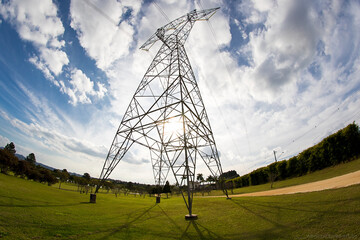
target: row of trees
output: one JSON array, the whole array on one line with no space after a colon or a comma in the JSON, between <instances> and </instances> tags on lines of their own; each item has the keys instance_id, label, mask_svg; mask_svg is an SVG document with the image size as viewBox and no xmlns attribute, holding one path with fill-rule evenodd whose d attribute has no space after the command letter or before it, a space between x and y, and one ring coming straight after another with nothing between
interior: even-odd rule
<instances>
[{"instance_id":1,"label":"row of trees","mask_svg":"<svg viewBox=\"0 0 360 240\"><path fill-rule=\"evenodd\" d=\"M215 175L215 177L211 175L210 175L205 179L202 173L198 173L200 174L197 174L197 176L196 180L201 184L207 183L210 184L216 183L218 180L218 179Z\"/></svg>"},{"instance_id":2,"label":"row of trees","mask_svg":"<svg viewBox=\"0 0 360 240\"><path fill-rule=\"evenodd\" d=\"M16 152L15 145L12 141L3 148L5 149L0 149L0 164L1 172L6 174L10 171L14 173L15 176L17 176L40 182L47 183L50 185L57 182L56 178L51 171L42 167L35 165L36 161L35 153L31 153L23 160L19 160L15 155Z\"/></svg>"},{"instance_id":3,"label":"row of trees","mask_svg":"<svg viewBox=\"0 0 360 240\"><path fill-rule=\"evenodd\" d=\"M81 176L71 174L65 169L61 170L55 169L52 171L37 164L36 163L36 158L34 153L30 153L24 160L19 160L16 156L15 144L11 142L4 147L4 149L0 149L0 169L1 173L7 174L11 172L16 176L43 183L47 183L49 185L59 183L59 190L61 187L62 183L67 182L77 185L77 191L84 193L93 192L97 186L101 184L102 191L109 192L110 190L117 195L121 192L127 195L131 193L142 195L145 194L155 194L164 193L168 195L171 191L178 192L172 189L172 187L167 181L164 187L127 182L112 180L102 182L98 179L91 177L89 173L85 173Z\"/></svg>"},{"instance_id":4,"label":"row of trees","mask_svg":"<svg viewBox=\"0 0 360 240\"><path fill-rule=\"evenodd\" d=\"M104 182L100 182L100 180L95 178L91 178L89 174L85 173L82 177L71 174L65 169L61 170L55 169L52 171L37 164L36 163L36 158L34 153L29 154L24 160L19 160L16 156L15 144L12 142L7 144L4 149L0 149L0 164L1 172L6 174L11 171L16 176L51 185L57 183L60 190L62 183L67 182L77 185L77 190L81 193L91 193L95 190L96 186L101 185L101 192L112 192L117 196L122 193L125 195L131 194L145 196L145 194L154 195L164 193L168 197L169 194L180 194L181 189L183 186L170 185L168 181L166 183L163 187L161 186L150 185L128 182L124 182L110 179ZM202 184L200 187L194 184L195 190L204 193L209 192L216 187L217 178L210 175L204 180L203 174L199 173L197 176L197 180ZM236 171L230 171L223 174L225 178L232 178L238 176ZM209 183L205 186L203 183Z\"/></svg>"},{"instance_id":5,"label":"row of trees","mask_svg":"<svg viewBox=\"0 0 360 240\"><path fill-rule=\"evenodd\" d=\"M81 177L69 174L66 169L60 170L56 169L52 171L48 169L36 164L36 158L34 153L30 153L24 160L20 160L16 157L15 153L16 153L15 145L12 141L3 148L5 149L0 149L0 168L1 173L7 174L11 172L16 176L43 183L47 183L48 185L52 185L59 182L59 188L61 188L61 183L63 182L70 181L78 185L80 191L85 191L84 189L88 186L95 184L88 173L86 173Z\"/></svg>"},{"instance_id":6,"label":"row of trees","mask_svg":"<svg viewBox=\"0 0 360 240\"><path fill-rule=\"evenodd\" d=\"M262 184L279 180L300 176L335 165L353 160L360 156L360 133L358 125L353 123L335 133L327 137L317 144L316 145L305 150L296 156L289 159L273 163L267 166L255 170L250 173L226 182L228 187L243 187L245 186Z\"/></svg>"}]
</instances>

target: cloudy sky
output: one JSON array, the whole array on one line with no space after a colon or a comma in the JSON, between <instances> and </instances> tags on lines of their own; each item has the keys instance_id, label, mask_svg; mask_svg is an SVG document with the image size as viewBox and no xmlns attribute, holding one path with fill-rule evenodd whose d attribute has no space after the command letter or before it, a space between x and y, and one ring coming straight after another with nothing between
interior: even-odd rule
<instances>
[{"instance_id":1,"label":"cloudy sky","mask_svg":"<svg viewBox=\"0 0 360 240\"><path fill-rule=\"evenodd\" d=\"M359 124L360 118L360 1L321 1L259 0L255 1L185 0L124 0L53 0L0 0L0 147L13 141L19 154L35 153L37 161L57 168L79 173L89 172L91 176L98 177L117 128L137 86L160 46L155 44L148 53L138 48L160 27L194 9L222 7L209 21L196 23L185 46L194 70L211 123L224 171L233 170L243 174L274 161L273 149L280 159L287 159L354 121ZM154 183L148 149L133 148L114 171L110 178L139 182ZM201 163L197 171L208 175Z\"/></svg>"}]
</instances>

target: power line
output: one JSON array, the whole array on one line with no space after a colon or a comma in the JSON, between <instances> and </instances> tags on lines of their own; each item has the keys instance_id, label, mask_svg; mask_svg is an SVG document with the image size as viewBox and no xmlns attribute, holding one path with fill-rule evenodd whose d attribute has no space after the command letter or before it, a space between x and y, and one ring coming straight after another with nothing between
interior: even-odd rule
<instances>
[{"instance_id":1,"label":"power line","mask_svg":"<svg viewBox=\"0 0 360 240\"><path fill-rule=\"evenodd\" d=\"M204 9L202 5L201 0L199 0L197 1L202 11Z\"/></svg>"},{"instance_id":2,"label":"power line","mask_svg":"<svg viewBox=\"0 0 360 240\"><path fill-rule=\"evenodd\" d=\"M284 150L289 146L305 136L309 133L313 131L315 130L313 129L319 129L319 126L333 118L337 112L339 112L347 101L342 101L341 103L336 106L335 110L330 113L327 118L322 118L319 123L312 127L304 133L293 140L287 144L283 147ZM345 120L341 120L342 123L346 123L350 121L352 120L350 119L354 119L358 118L356 116L360 114L360 110L358 111L356 111L355 114L351 115L351 117L344 121ZM294 151L286 155L285 157L281 158L282 159L286 159L290 157L294 156L298 153L302 151L302 150L298 151ZM314 146L316 144L315 141L316 140L324 134L318 134L312 141ZM336 127L329 132L332 133L339 127ZM264 159L267 161L266 159L268 159L270 154ZM359 89L356 93L360 91ZM278 158L280 161L280 156Z\"/></svg>"},{"instance_id":3,"label":"power line","mask_svg":"<svg viewBox=\"0 0 360 240\"><path fill-rule=\"evenodd\" d=\"M211 32L215 42L216 43L217 51L222 62L226 69L230 82L231 86L232 84L233 89L235 89L235 85L231 76L230 70L228 65L227 65L222 57L221 52L219 46L220 44L218 43L216 35L214 30L210 21L207 21ZM246 137L250 155L251 153L251 147L248 134L246 122L243 116L243 114L241 120L242 118L243 125L245 129ZM240 105L239 99L237 97L238 104ZM201 4L200 0L199 1Z\"/></svg>"},{"instance_id":4,"label":"power line","mask_svg":"<svg viewBox=\"0 0 360 240\"><path fill-rule=\"evenodd\" d=\"M216 34L214 30L210 21L207 21L211 33L213 37L213 39L216 45L216 49L221 60L226 69L230 82L231 86L232 84L233 89L235 89L235 84L233 83L229 67L225 62L223 58L222 57L221 52L219 47L220 45L218 41L217 40ZM246 122L244 118L242 118L242 120L245 130L247 141L249 149L249 153L251 154L250 142L249 140L247 128ZM198 3L201 9L203 9L203 7L201 1L202 0L197 0ZM238 102L240 101L237 98ZM221 114L222 116L224 115L222 114ZM232 135L231 133L230 135Z\"/></svg>"},{"instance_id":5,"label":"power line","mask_svg":"<svg viewBox=\"0 0 360 240\"><path fill-rule=\"evenodd\" d=\"M166 14L162 9L156 2L157 1L153 1L153 3L160 12L164 17L167 21L169 24L171 22L167 15Z\"/></svg>"},{"instance_id":6,"label":"power line","mask_svg":"<svg viewBox=\"0 0 360 240\"><path fill-rule=\"evenodd\" d=\"M230 79L230 83L233 87L234 90L236 88L235 87L232 81L232 76L231 78L230 70L228 66L223 59L221 54L220 47L219 49L220 44L218 43L216 35L210 21L208 19L208 25L210 29L210 31L213 37L214 42L215 42L217 52L220 58L220 59L225 67L229 78ZM234 139L232 132L229 127L224 118L225 115L224 115L220 109L216 99L215 100L214 95L210 87L208 87L208 88L211 93L211 97L212 97L218 111L219 112L222 119L232 141L238 155L239 156L241 155L239 151L239 147ZM250 142L249 140L247 128L244 118L242 118L242 122L245 129L245 132L249 150L250 155L251 153ZM202 5L201 0L197 0L198 4L202 11L204 9ZM207 85L206 83L205 81L205 85Z\"/></svg>"},{"instance_id":7,"label":"power line","mask_svg":"<svg viewBox=\"0 0 360 240\"><path fill-rule=\"evenodd\" d=\"M341 122L346 123L356 118L356 116L360 114L360 110L356 112L354 113L356 114L351 115L351 117L347 118L347 120ZM289 154L286 156L281 159L285 159L296 155L296 153L298 153L304 150L299 150L301 151L295 151L291 154ZM331 117L338 111L340 110L339 106L340 106L345 103L343 101L338 107L331 115ZM329 132L332 133L339 128L337 127L333 129ZM313 141L320 137L322 135L318 135L317 137L313 139ZM302 137L307 134L308 130L306 133L301 136ZM325 122L324 120L322 123ZM316 125L318 126L321 124ZM299 136L298 140L300 138ZM329 119L328 117L327 120Z\"/></svg>"},{"instance_id":8,"label":"power line","mask_svg":"<svg viewBox=\"0 0 360 240\"><path fill-rule=\"evenodd\" d=\"M317 128L325 122L326 122L330 119L335 115L335 113L339 111L343 104L345 104L345 101L344 101L340 103L336 108L327 118L320 120L320 122L313 127L311 128L300 136L290 142L286 145L285 144L284 149L293 143L294 143L305 136L306 135L314 130L314 128Z\"/></svg>"},{"instance_id":9,"label":"power line","mask_svg":"<svg viewBox=\"0 0 360 240\"><path fill-rule=\"evenodd\" d=\"M84 0L82 1L98 13L105 19L107 20L116 27L117 27L118 30L120 30L119 25L120 27L121 22L117 22L101 9L94 4L94 3L89 0ZM128 35L132 37L133 35L133 34L127 31L125 31L122 27L121 31Z\"/></svg>"},{"instance_id":10,"label":"power line","mask_svg":"<svg viewBox=\"0 0 360 240\"><path fill-rule=\"evenodd\" d=\"M116 26L118 26L118 22L117 22L113 19L107 14L104 12L93 3L89 0L83 0L85 3L96 11L106 19L110 22Z\"/></svg>"}]
</instances>

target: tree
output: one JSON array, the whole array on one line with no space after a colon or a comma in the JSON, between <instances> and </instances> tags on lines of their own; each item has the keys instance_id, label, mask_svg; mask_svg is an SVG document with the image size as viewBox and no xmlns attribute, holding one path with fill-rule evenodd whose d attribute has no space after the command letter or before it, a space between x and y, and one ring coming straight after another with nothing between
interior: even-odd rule
<instances>
[{"instance_id":1,"label":"tree","mask_svg":"<svg viewBox=\"0 0 360 240\"><path fill-rule=\"evenodd\" d=\"M171 190L170 185L168 181L167 180L163 188L162 192L165 193L166 193L168 199L168 193L171 193Z\"/></svg>"},{"instance_id":2,"label":"tree","mask_svg":"<svg viewBox=\"0 0 360 240\"><path fill-rule=\"evenodd\" d=\"M5 150L13 154L14 156L16 152L15 148L15 144L12 142L8 144L4 147L4 151Z\"/></svg>"},{"instance_id":3,"label":"tree","mask_svg":"<svg viewBox=\"0 0 360 240\"><path fill-rule=\"evenodd\" d=\"M231 194L233 194L233 190L235 185L234 180L229 180L227 181L226 181L224 185L226 189L230 189L231 190Z\"/></svg>"},{"instance_id":4,"label":"tree","mask_svg":"<svg viewBox=\"0 0 360 240\"><path fill-rule=\"evenodd\" d=\"M87 184L89 184L91 177L89 173L84 173L82 177L83 178L86 180Z\"/></svg>"},{"instance_id":5,"label":"tree","mask_svg":"<svg viewBox=\"0 0 360 240\"><path fill-rule=\"evenodd\" d=\"M131 182L127 182L126 185L126 189L131 192L132 191L134 190L134 184Z\"/></svg>"},{"instance_id":6,"label":"tree","mask_svg":"<svg viewBox=\"0 0 360 240\"><path fill-rule=\"evenodd\" d=\"M13 154L14 156L16 152L15 148L15 144L12 142L7 144L6 145L4 148L5 150Z\"/></svg>"},{"instance_id":7,"label":"tree","mask_svg":"<svg viewBox=\"0 0 360 240\"><path fill-rule=\"evenodd\" d=\"M232 170L225 172L223 174L222 173L220 177L226 179L231 179L239 177L239 176L235 170Z\"/></svg>"},{"instance_id":8,"label":"tree","mask_svg":"<svg viewBox=\"0 0 360 240\"><path fill-rule=\"evenodd\" d=\"M20 160L17 165L15 169L15 172L14 172L16 176L20 176L22 178L26 178L24 177L29 175L29 173L33 167L30 163L24 160Z\"/></svg>"},{"instance_id":9,"label":"tree","mask_svg":"<svg viewBox=\"0 0 360 240\"><path fill-rule=\"evenodd\" d=\"M56 177L54 176L50 170L46 169L41 167L38 171L39 171L40 175L40 177L39 181L42 182L47 182L49 187L50 185L51 187L51 185L56 183L57 181Z\"/></svg>"},{"instance_id":10,"label":"tree","mask_svg":"<svg viewBox=\"0 0 360 240\"><path fill-rule=\"evenodd\" d=\"M215 182L215 178L211 175L209 175L206 180L206 182L209 182L210 184L214 182Z\"/></svg>"},{"instance_id":11,"label":"tree","mask_svg":"<svg viewBox=\"0 0 360 240\"><path fill-rule=\"evenodd\" d=\"M255 186L253 185L258 185L263 184L268 182L268 169L267 167L263 167L258 169L257 169L253 171L249 174L249 181L250 185Z\"/></svg>"},{"instance_id":12,"label":"tree","mask_svg":"<svg viewBox=\"0 0 360 240\"><path fill-rule=\"evenodd\" d=\"M204 175L200 173L198 174L197 175L197 181L200 181L198 182L203 183L205 181L203 176Z\"/></svg>"},{"instance_id":13,"label":"tree","mask_svg":"<svg viewBox=\"0 0 360 240\"><path fill-rule=\"evenodd\" d=\"M15 169L18 163L18 159L16 158L14 154L13 154L9 151L4 149L0 149L0 164L1 172L6 174L10 168L10 170L11 170Z\"/></svg>"},{"instance_id":14,"label":"tree","mask_svg":"<svg viewBox=\"0 0 360 240\"><path fill-rule=\"evenodd\" d=\"M38 171L39 170L33 167L32 166L29 170L28 177L27 175L28 179L32 179L31 180L40 182L42 178L42 174Z\"/></svg>"},{"instance_id":15,"label":"tree","mask_svg":"<svg viewBox=\"0 0 360 240\"><path fill-rule=\"evenodd\" d=\"M30 163L35 165L36 161L35 154L33 153L31 153L24 159Z\"/></svg>"},{"instance_id":16,"label":"tree","mask_svg":"<svg viewBox=\"0 0 360 240\"><path fill-rule=\"evenodd\" d=\"M288 177L294 177L298 175L299 174L298 165L298 160L297 156L295 156L291 158L287 161L287 169Z\"/></svg>"},{"instance_id":17,"label":"tree","mask_svg":"<svg viewBox=\"0 0 360 240\"><path fill-rule=\"evenodd\" d=\"M80 178L84 181L82 181L82 186L85 190L85 193L88 194L88 192L90 189L89 185L91 181L91 177L89 173L84 173L82 177Z\"/></svg>"},{"instance_id":18,"label":"tree","mask_svg":"<svg viewBox=\"0 0 360 240\"><path fill-rule=\"evenodd\" d=\"M285 160L278 162L277 169L277 173L278 171L279 176L281 179L282 180L286 179L287 175L287 170L286 172L287 165L287 161Z\"/></svg>"},{"instance_id":19,"label":"tree","mask_svg":"<svg viewBox=\"0 0 360 240\"><path fill-rule=\"evenodd\" d=\"M64 169L60 172L61 171L57 171L57 176L59 179L59 190L61 187L61 183L66 181L70 178L70 174L68 173L66 169Z\"/></svg>"},{"instance_id":20,"label":"tree","mask_svg":"<svg viewBox=\"0 0 360 240\"><path fill-rule=\"evenodd\" d=\"M271 184L271 186L269 187L273 188L273 184L277 177L278 177L278 173L277 168L278 162L275 162L273 163L268 166L268 170L269 180Z\"/></svg>"},{"instance_id":21,"label":"tree","mask_svg":"<svg viewBox=\"0 0 360 240\"><path fill-rule=\"evenodd\" d=\"M114 184L112 181L104 181L102 184L105 190L106 188L107 192L107 193L116 186ZM100 182L96 182L96 185L100 184Z\"/></svg>"},{"instance_id":22,"label":"tree","mask_svg":"<svg viewBox=\"0 0 360 240\"><path fill-rule=\"evenodd\" d=\"M84 185L85 185L85 181L86 181L83 177L73 176L72 175L73 182L77 184L78 189L76 190L79 191L81 193L82 193Z\"/></svg>"},{"instance_id":23,"label":"tree","mask_svg":"<svg viewBox=\"0 0 360 240\"><path fill-rule=\"evenodd\" d=\"M150 192L152 193L150 194L157 195L158 195L160 186L158 185L153 187L152 187Z\"/></svg>"},{"instance_id":24,"label":"tree","mask_svg":"<svg viewBox=\"0 0 360 240\"><path fill-rule=\"evenodd\" d=\"M205 180L203 176L204 175L200 173L198 174L197 175L197 181L199 181L200 182L200 190L203 196L204 193L203 185L202 187L201 184L205 182Z\"/></svg>"}]
</instances>

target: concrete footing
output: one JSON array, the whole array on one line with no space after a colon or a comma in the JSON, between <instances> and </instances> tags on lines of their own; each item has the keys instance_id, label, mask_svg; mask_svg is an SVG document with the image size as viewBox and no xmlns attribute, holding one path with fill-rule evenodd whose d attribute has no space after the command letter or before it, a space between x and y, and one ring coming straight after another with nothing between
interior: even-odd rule
<instances>
[{"instance_id":1,"label":"concrete footing","mask_svg":"<svg viewBox=\"0 0 360 240\"><path fill-rule=\"evenodd\" d=\"M190 214L192 215L187 214L186 216L185 214L185 220L197 220L198 218L199 217L195 214Z\"/></svg>"},{"instance_id":2,"label":"concrete footing","mask_svg":"<svg viewBox=\"0 0 360 240\"><path fill-rule=\"evenodd\" d=\"M96 194L90 194L90 203L96 203Z\"/></svg>"}]
</instances>

